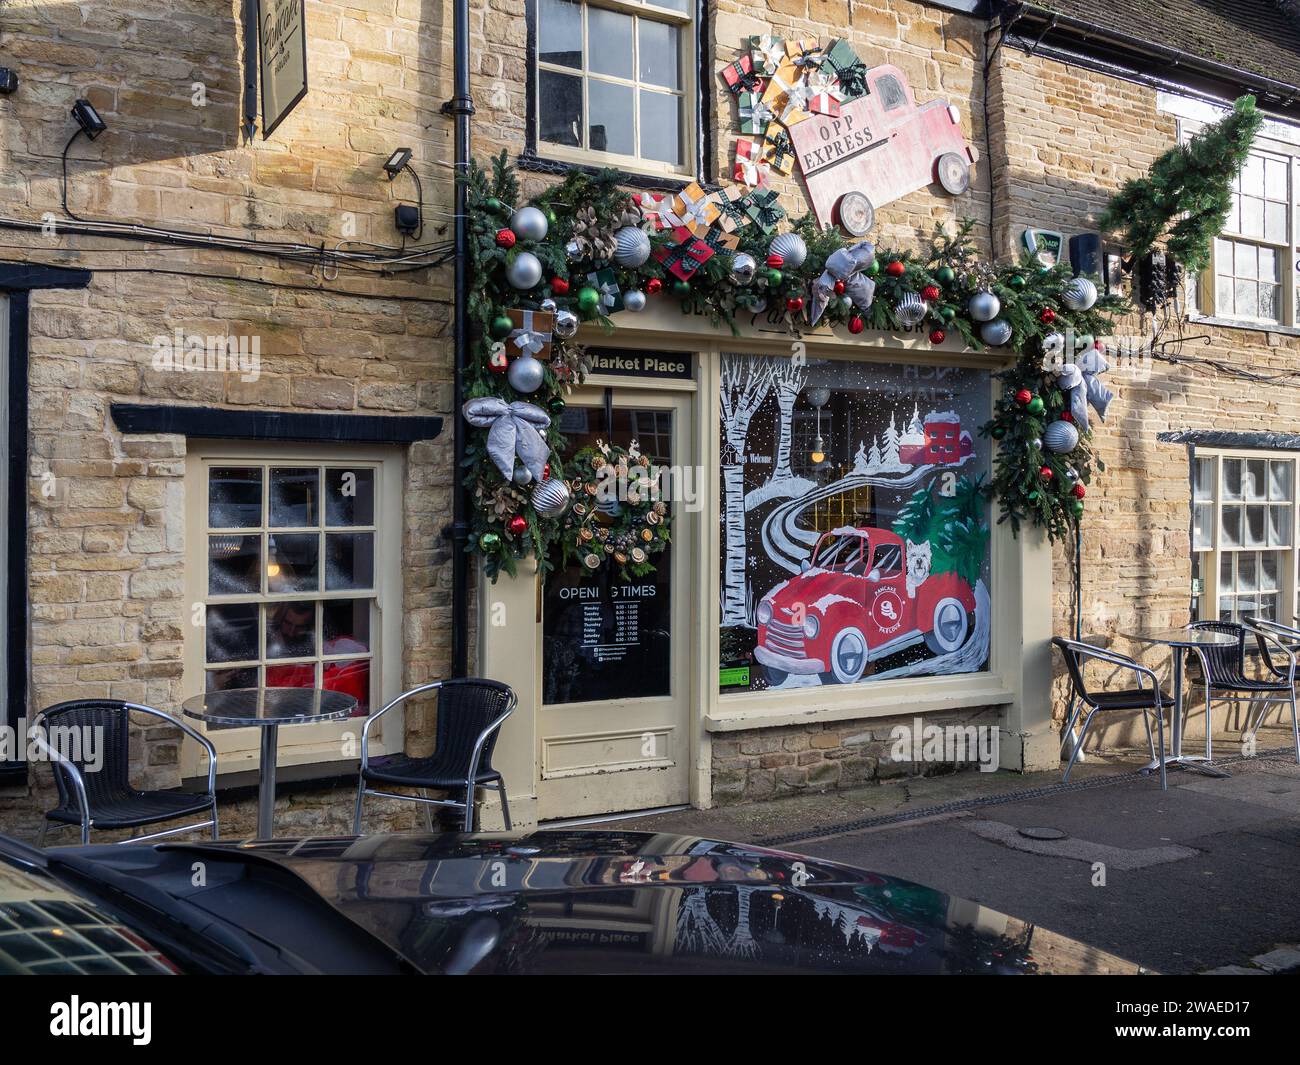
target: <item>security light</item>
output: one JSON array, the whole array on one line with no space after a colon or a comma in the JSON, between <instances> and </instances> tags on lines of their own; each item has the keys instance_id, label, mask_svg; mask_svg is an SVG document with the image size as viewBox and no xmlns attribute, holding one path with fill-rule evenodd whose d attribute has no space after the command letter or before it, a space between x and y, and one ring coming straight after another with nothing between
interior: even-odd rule
<instances>
[{"instance_id":1,"label":"security light","mask_svg":"<svg viewBox=\"0 0 1300 1065\"><path fill-rule=\"evenodd\" d=\"M399 173L406 167L412 156L412 150L408 148L397 148L384 164L383 168L388 175L390 181L394 180Z\"/></svg>"},{"instance_id":2,"label":"security light","mask_svg":"<svg viewBox=\"0 0 1300 1065\"><path fill-rule=\"evenodd\" d=\"M19 83L18 77L14 71L6 67L0 67L0 95L9 95L17 91Z\"/></svg>"},{"instance_id":3,"label":"security light","mask_svg":"<svg viewBox=\"0 0 1300 1065\"><path fill-rule=\"evenodd\" d=\"M90 140L96 139L108 127L91 103L84 99L78 99L71 111L72 116Z\"/></svg>"}]
</instances>

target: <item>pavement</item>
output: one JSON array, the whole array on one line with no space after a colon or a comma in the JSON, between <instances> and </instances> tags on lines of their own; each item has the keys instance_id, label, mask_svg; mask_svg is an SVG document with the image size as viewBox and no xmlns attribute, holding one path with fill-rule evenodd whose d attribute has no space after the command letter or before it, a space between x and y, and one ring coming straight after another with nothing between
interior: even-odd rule
<instances>
[{"instance_id":1,"label":"pavement","mask_svg":"<svg viewBox=\"0 0 1300 1065\"><path fill-rule=\"evenodd\" d=\"M1291 738L1280 730L1275 737L1260 733L1260 757L1221 762L1231 776L1217 779L1182 769L1170 771L1168 792L1161 792L1156 778L1137 775L1137 757L1089 755L1062 788L1059 773L1020 774L967 771L875 785L867 788L708 810L686 810L624 820L617 827L695 835L778 847L913 880L1002 911L1165 973L1241 972L1266 973L1300 970L1300 765L1282 744ZM1021 829L1059 829L1060 839L1029 839Z\"/></svg>"}]
</instances>

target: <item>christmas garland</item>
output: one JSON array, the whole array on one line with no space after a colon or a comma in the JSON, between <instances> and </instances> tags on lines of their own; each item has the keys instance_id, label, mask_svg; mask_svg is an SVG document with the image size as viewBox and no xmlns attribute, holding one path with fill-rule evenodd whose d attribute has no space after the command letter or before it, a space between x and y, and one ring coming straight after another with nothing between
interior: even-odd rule
<instances>
[{"instance_id":1,"label":"christmas garland","mask_svg":"<svg viewBox=\"0 0 1300 1065\"><path fill-rule=\"evenodd\" d=\"M574 501L565 518L559 535L564 561L577 560L588 573L611 563L622 580L643 577L655 570L651 557L663 551L670 541L670 517L666 502L659 498L661 489L648 457L638 453L635 440L628 449L601 441L596 447L583 448L574 456L570 468L574 473L568 484Z\"/></svg>"},{"instance_id":2,"label":"christmas garland","mask_svg":"<svg viewBox=\"0 0 1300 1065\"><path fill-rule=\"evenodd\" d=\"M573 171L530 203L522 203L517 178L503 152L487 171L472 165L468 178L473 285L469 306L474 349L466 384L466 414L472 424L465 464L475 505L469 550L481 554L490 578L532 553L545 571L553 563L552 548L576 551L570 502L576 495L561 458L565 441L556 424L568 390L582 381L588 367L581 348L571 344L580 321L595 321L614 331L614 314L635 314L651 299L672 299L685 314L701 314L716 324L763 318L798 335L814 325L855 335L866 329L923 331L935 345L956 334L974 351L988 347L1021 353L1018 363L1003 375L1008 389L982 432L1002 442L990 489L1002 502L1003 521L1030 520L1056 537L1075 520L1092 461L1085 424L1068 452L1043 451L1044 417L1064 411L1068 393L1052 383L1057 373L1074 369L1061 349L1067 338L1106 335L1125 301L1098 293L1091 280L1072 277L1066 265L1044 266L1030 258L998 267L977 259L966 220L954 237L937 230L926 252L896 251L851 242L807 216L779 234L771 190L705 190L693 184L671 199L620 190L617 171ZM634 562L624 570L638 576L653 569L652 561Z\"/></svg>"}]
</instances>

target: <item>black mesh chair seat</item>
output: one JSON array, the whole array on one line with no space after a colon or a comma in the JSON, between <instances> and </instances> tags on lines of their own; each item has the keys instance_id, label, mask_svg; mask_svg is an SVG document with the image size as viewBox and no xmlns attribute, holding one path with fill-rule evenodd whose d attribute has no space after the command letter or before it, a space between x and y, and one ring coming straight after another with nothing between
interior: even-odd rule
<instances>
[{"instance_id":1,"label":"black mesh chair seat","mask_svg":"<svg viewBox=\"0 0 1300 1065\"><path fill-rule=\"evenodd\" d=\"M476 789L481 786L495 790L499 794L506 830L512 830L504 779L492 765L492 757L501 726L518 703L514 692L505 684L481 678L459 678L425 684L400 695L369 717L362 729L360 768L353 829L360 836L365 795L425 803L426 816L433 805L464 810L464 831L472 832ZM381 716L408 698L433 691L438 692L434 754L416 758L401 754L369 762L368 733ZM450 793L456 797L433 799L425 795L417 797L371 788L374 783Z\"/></svg>"},{"instance_id":2,"label":"black mesh chair seat","mask_svg":"<svg viewBox=\"0 0 1300 1065\"><path fill-rule=\"evenodd\" d=\"M427 757L416 758L400 755L378 760L370 764L363 772L364 780L382 782L404 786L443 789L463 788L467 781L465 766L435 754ZM490 783L501 779L501 774L490 767L478 771L475 776L475 784Z\"/></svg>"},{"instance_id":3,"label":"black mesh chair seat","mask_svg":"<svg viewBox=\"0 0 1300 1065\"><path fill-rule=\"evenodd\" d=\"M41 836L49 825L80 824L83 844L89 842L90 827L105 829L135 828L197 814L207 815L201 823L151 834L158 837L210 826L214 840L218 835L215 790L216 759L213 744L192 727L162 711L144 705L106 698L63 702L44 711L36 719L43 733L42 748L52 760L59 797L58 805L46 813ZM161 719L204 746L208 757L208 785L206 793L142 790L132 787L129 777L130 714L134 713Z\"/></svg>"},{"instance_id":4,"label":"black mesh chair seat","mask_svg":"<svg viewBox=\"0 0 1300 1065\"><path fill-rule=\"evenodd\" d=\"M1211 702L1218 700L1237 704L1248 703L1244 735L1253 739L1271 707L1281 703L1290 704L1297 761L1300 764L1300 717L1294 687L1296 668L1294 656L1296 631L1266 619L1251 618L1247 624L1233 622L1211 621L1193 623L1192 628L1218 632L1234 637L1234 644L1202 648L1204 659L1200 664L1200 680L1206 687L1207 757L1210 751L1212 730L1210 716ZM1245 666L1245 654L1248 636L1253 636L1261 663L1268 675L1261 678L1248 676ZM1258 717L1251 728L1249 718L1255 705L1260 707Z\"/></svg>"},{"instance_id":5,"label":"black mesh chair seat","mask_svg":"<svg viewBox=\"0 0 1300 1065\"><path fill-rule=\"evenodd\" d=\"M1152 709L1155 704L1152 689L1090 690L1086 702L1095 708L1101 710L1131 710ZM1161 689L1158 693L1159 703L1162 708L1172 706L1175 699Z\"/></svg>"},{"instance_id":6,"label":"black mesh chair seat","mask_svg":"<svg viewBox=\"0 0 1300 1065\"><path fill-rule=\"evenodd\" d=\"M188 815L214 811L214 800L210 795L165 791L139 791L114 798L92 800L90 813L93 827L103 829L132 828ZM71 824L80 824L82 814L74 801L73 805L62 805L47 812L46 816L53 821Z\"/></svg>"}]
</instances>

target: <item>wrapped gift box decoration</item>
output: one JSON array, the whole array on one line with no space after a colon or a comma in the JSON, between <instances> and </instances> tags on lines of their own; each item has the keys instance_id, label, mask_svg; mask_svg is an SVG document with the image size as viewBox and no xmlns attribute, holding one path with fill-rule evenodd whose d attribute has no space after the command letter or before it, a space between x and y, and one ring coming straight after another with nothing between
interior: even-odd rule
<instances>
[{"instance_id":1,"label":"wrapped gift box decoration","mask_svg":"<svg viewBox=\"0 0 1300 1065\"><path fill-rule=\"evenodd\" d=\"M709 229L717 218L719 213L719 208L697 182L693 182L672 198L671 205L671 214L674 227L684 227L697 235L701 235Z\"/></svg>"},{"instance_id":2,"label":"wrapped gift box decoration","mask_svg":"<svg viewBox=\"0 0 1300 1065\"><path fill-rule=\"evenodd\" d=\"M511 309L507 313L513 327L507 338L507 355L511 358L527 355L545 361L550 355L553 336L554 313L520 309Z\"/></svg>"},{"instance_id":3,"label":"wrapped gift box decoration","mask_svg":"<svg viewBox=\"0 0 1300 1065\"><path fill-rule=\"evenodd\" d=\"M783 128L773 126L763 144L762 160L773 170L788 177L791 173L796 159L790 137Z\"/></svg>"},{"instance_id":4,"label":"wrapped gift box decoration","mask_svg":"<svg viewBox=\"0 0 1300 1065\"><path fill-rule=\"evenodd\" d=\"M868 91L866 82L867 68L847 41L840 39L824 52L820 68L823 73L834 75L842 93L841 102L846 102L866 96Z\"/></svg>"},{"instance_id":5,"label":"wrapped gift box decoration","mask_svg":"<svg viewBox=\"0 0 1300 1065\"><path fill-rule=\"evenodd\" d=\"M599 309L601 314L607 316L623 309L623 303L621 291L618 286L615 273L612 268L603 268L587 275L588 284L596 288L600 296L600 302Z\"/></svg>"},{"instance_id":6,"label":"wrapped gift box decoration","mask_svg":"<svg viewBox=\"0 0 1300 1065\"><path fill-rule=\"evenodd\" d=\"M665 266L672 275L682 280L689 280L699 268L713 256L714 250L706 241L697 236L685 227L678 227L673 234L673 244L669 246L659 246L654 253L654 258Z\"/></svg>"},{"instance_id":7,"label":"wrapped gift box decoration","mask_svg":"<svg viewBox=\"0 0 1300 1065\"><path fill-rule=\"evenodd\" d=\"M750 54L753 71L764 78L775 74L782 63L788 59L782 38L768 35L754 35L749 37Z\"/></svg>"},{"instance_id":8,"label":"wrapped gift box decoration","mask_svg":"<svg viewBox=\"0 0 1300 1065\"><path fill-rule=\"evenodd\" d=\"M776 114L779 121L787 125L795 124L810 117L807 107L812 94L801 71L792 60L786 59L778 71L769 80L764 90L763 99Z\"/></svg>"},{"instance_id":9,"label":"wrapped gift box decoration","mask_svg":"<svg viewBox=\"0 0 1300 1065\"><path fill-rule=\"evenodd\" d=\"M735 143L736 154L733 172L733 179L752 188L767 185L769 167L764 163L763 151L764 141L742 138Z\"/></svg>"},{"instance_id":10,"label":"wrapped gift box decoration","mask_svg":"<svg viewBox=\"0 0 1300 1065\"><path fill-rule=\"evenodd\" d=\"M681 222L673 216L671 199L666 196L657 196L651 193L646 192L633 194L632 199L640 209L645 220L655 232L675 227Z\"/></svg>"},{"instance_id":11,"label":"wrapped gift box decoration","mask_svg":"<svg viewBox=\"0 0 1300 1065\"><path fill-rule=\"evenodd\" d=\"M786 55L791 60L801 69L812 69L819 65L822 48L822 41L817 36L799 39L792 39L785 42Z\"/></svg>"},{"instance_id":12,"label":"wrapped gift box decoration","mask_svg":"<svg viewBox=\"0 0 1300 1065\"><path fill-rule=\"evenodd\" d=\"M742 227L751 223L747 211L749 190L743 186L729 185L713 194L712 198L719 208L720 212L717 223L726 233L733 233Z\"/></svg>"},{"instance_id":13,"label":"wrapped gift box decoration","mask_svg":"<svg viewBox=\"0 0 1300 1065\"><path fill-rule=\"evenodd\" d=\"M775 118L775 113L769 104L764 100L760 91L742 92L739 97L739 112L741 132L759 136L764 135L770 122Z\"/></svg>"},{"instance_id":14,"label":"wrapped gift box decoration","mask_svg":"<svg viewBox=\"0 0 1300 1065\"><path fill-rule=\"evenodd\" d=\"M731 93L735 95L745 91L753 91L761 88L762 78L754 68L752 54L746 53L721 70L721 74Z\"/></svg>"},{"instance_id":15,"label":"wrapped gift box decoration","mask_svg":"<svg viewBox=\"0 0 1300 1065\"><path fill-rule=\"evenodd\" d=\"M771 234L781 219L785 217L785 212L777 201L777 192L772 189L756 189L747 196L746 212L751 222L761 227L765 234Z\"/></svg>"}]
</instances>

